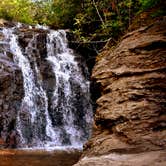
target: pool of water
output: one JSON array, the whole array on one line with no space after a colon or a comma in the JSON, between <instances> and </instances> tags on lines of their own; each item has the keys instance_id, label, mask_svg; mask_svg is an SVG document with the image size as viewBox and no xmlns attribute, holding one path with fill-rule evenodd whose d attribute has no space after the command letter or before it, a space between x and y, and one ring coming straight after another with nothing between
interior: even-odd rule
<instances>
[{"instance_id":1,"label":"pool of water","mask_svg":"<svg viewBox=\"0 0 166 166\"><path fill-rule=\"evenodd\" d=\"M0 150L0 166L71 166L77 162L81 154L81 151L79 150L38 150L13 150L8 149L4 150Z\"/></svg>"}]
</instances>

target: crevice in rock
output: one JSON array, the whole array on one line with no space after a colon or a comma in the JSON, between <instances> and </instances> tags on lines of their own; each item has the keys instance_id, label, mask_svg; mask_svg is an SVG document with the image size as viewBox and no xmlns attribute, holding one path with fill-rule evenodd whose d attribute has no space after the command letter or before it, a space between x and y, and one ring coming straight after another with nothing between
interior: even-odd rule
<instances>
[{"instance_id":1,"label":"crevice in rock","mask_svg":"<svg viewBox=\"0 0 166 166\"><path fill-rule=\"evenodd\" d=\"M147 43L146 45L139 46L128 50L134 53L138 53L137 54L141 52L142 50L146 51L150 51L158 49L166 48L166 42L161 40L157 41L155 41L151 43Z\"/></svg>"},{"instance_id":2,"label":"crevice in rock","mask_svg":"<svg viewBox=\"0 0 166 166\"><path fill-rule=\"evenodd\" d=\"M112 127L122 123L126 123L125 122L129 121L126 117L122 116L117 117L119 118L113 119L102 119L101 117L97 117L96 115L95 121L96 125L98 125L103 128L111 130Z\"/></svg>"},{"instance_id":3,"label":"crevice in rock","mask_svg":"<svg viewBox=\"0 0 166 166\"><path fill-rule=\"evenodd\" d=\"M165 74L166 68L166 67L160 67L156 69L148 69L150 70L146 69L142 69L141 71L124 71L123 73L119 73L113 72L114 76L115 77L117 78L115 79L120 79L121 77L125 77L138 76L151 73L153 72L157 72L155 73L160 72L164 72Z\"/></svg>"}]
</instances>

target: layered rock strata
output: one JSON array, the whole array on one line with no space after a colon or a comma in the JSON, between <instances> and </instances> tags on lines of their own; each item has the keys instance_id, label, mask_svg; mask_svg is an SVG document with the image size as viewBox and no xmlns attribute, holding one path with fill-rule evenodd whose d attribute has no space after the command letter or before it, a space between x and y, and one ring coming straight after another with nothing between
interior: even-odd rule
<instances>
[{"instance_id":1,"label":"layered rock strata","mask_svg":"<svg viewBox=\"0 0 166 166\"><path fill-rule=\"evenodd\" d=\"M104 165L151 165L150 163L157 165L162 165L166 164L166 137L166 21L161 21L129 33L123 37L121 42L114 48L106 48L97 58L92 77L101 85L102 96L97 101L98 107L95 116L94 132L90 141L86 144L82 160L75 166Z\"/></svg>"}]
</instances>

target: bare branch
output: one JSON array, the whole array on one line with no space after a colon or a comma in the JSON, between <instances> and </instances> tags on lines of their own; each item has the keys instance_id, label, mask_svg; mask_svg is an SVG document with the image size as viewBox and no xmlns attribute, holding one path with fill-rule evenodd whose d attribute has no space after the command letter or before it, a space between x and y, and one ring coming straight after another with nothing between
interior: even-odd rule
<instances>
[{"instance_id":1,"label":"bare branch","mask_svg":"<svg viewBox=\"0 0 166 166\"><path fill-rule=\"evenodd\" d=\"M100 14L96 4L95 1L96 0L93 0L93 4L96 10L101 22L102 22L103 26L105 26L105 24Z\"/></svg>"}]
</instances>

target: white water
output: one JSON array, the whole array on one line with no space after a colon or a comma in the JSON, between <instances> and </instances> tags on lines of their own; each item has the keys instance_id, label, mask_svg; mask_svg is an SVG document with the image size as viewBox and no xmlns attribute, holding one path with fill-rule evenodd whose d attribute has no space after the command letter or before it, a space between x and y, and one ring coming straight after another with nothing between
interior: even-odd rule
<instances>
[{"instance_id":1,"label":"white water","mask_svg":"<svg viewBox=\"0 0 166 166\"><path fill-rule=\"evenodd\" d=\"M46 92L43 87L43 78L37 64L37 58L33 54L34 49L39 55L39 51L36 46L38 33L34 35L24 50L21 47L18 41L18 37L15 33L15 28L8 28L9 29L4 28L3 32L6 38L9 42L10 48L14 56L14 60L21 69L24 83L24 96L20 110L17 117L17 124L16 128L20 136L20 147L24 147L41 148L45 147L49 148L56 147L81 147L86 140L90 131L92 118L92 107L90 103L89 85L89 81L86 80L78 64L75 60L75 57L72 50L68 48L65 31L61 30L57 31L50 30L47 36L46 49L47 47L47 56L46 60L50 63L55 79L55 86L53 89L50 106L48 106L48 97ZM21 28L20 24L16 28Z\"/></svg>"},{"instance_id":2,"label":"white water","mask_svg":"<svg viewBox=\"0 0 166 166\"><path fill-rule=\"evenodd\" d=\"M22 70L24 84L24 97L22 101L22 103L21 110L25 111L29 111L27 112L30 113L30 118L32 126L35 123L36 115L38 111L44 110L47 124L46 125L46 133L49 138L55 138L55 131L54 131L49 118L48 111L48 103L46 93L43 89L41 83L42 85L42 80L38 79L37 80L38 85L34 82L35 79L33 70L31 68L30 63L28 59L23 53L17 41L18 40L16 35L14 34L12 29L4 29L4 33L7 38L10 39L9 44L10 44L10 48L12 52L14 55L14 60ZM20 123L21 123L20 116L18 116L17 123L18 124L17 129L18 130L20 135L21 135L21 139L22 143L26 145L26 143L27 143L22 135L21 129L22 127ZM27 47L25 53L26 55L27 53L29 57L31 57L29 53L32 53L28 50L31 50L33 41L35 40L35 37L34 37ZM37 75L38 73L38 78L40 78L40 72L37 67L36 62L35 63L35 68ZM34 142L35 146L41 146L42 142L39 141L41 140L37 140L38 143ZM36 103L36 98L39 98L40 105ZM34 136L35 138L35 134L34 132ZM55 140L50 140L53 141Z\"/></svg>"},{"instance_id":3,"label":"white water","mask_svg":"<svg viewBox=\"0 0 166 166\"><path fill-rule=\"evenodd\" d=\"M89 95L89 82L85 79L83 75L82 75L77 63L74 58L73 52L72 50L68 48L67 43L66 35L65 31L61 30L57 31L50 31L50 32L47 37L47 53L48 51L47 57L48 55L47 60L51 63L53 71L55 75L56 81L56 83L53 96L54 100L52 102L52 108L54 109L60 106L63 110L63 122L64 126L63 126L65 130L67 135L70 135L70 140L72 145L77 146L81 145L82 144L80 136L82 136L81 129L76 128L74 124L75 116L73 111L74 107L70 102L70 99L74 96L74 92L72 90L72 82L74 82L78 85L80 86L80 90L85 93ZM63 85L64 98L65 102L61 102L59 105L59 96L58 98L59 93L58 91L60 90ZM89 113L87 112L88 116L92 118L92 108L89 108Z\"/></svg>"}]
</instances>

